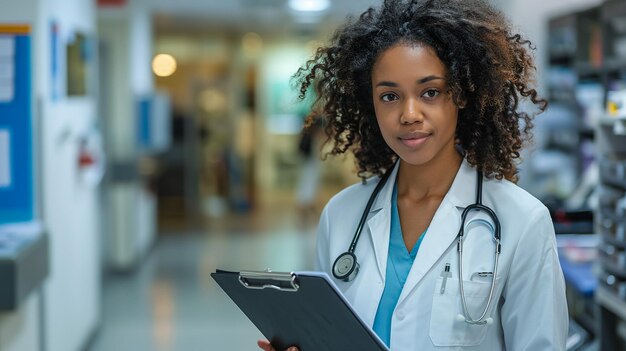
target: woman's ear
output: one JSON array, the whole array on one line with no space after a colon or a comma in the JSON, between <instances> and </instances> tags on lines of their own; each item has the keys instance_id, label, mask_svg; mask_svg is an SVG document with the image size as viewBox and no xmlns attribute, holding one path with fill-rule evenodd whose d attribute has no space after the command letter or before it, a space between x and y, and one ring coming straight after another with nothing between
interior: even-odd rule
<instances>
[{"instance_id":1,"label":"woman's ear","mask_svg":"<svg viewBox=\"0 0 626 351\"><path fill-rule=\"evenodd\" d=\"M454 100L458 109L462 109L466 107L467 99L466 101L465 97L459 94L460 95L455 96Z\"/></svg>"},{"instance_id":2,"label":"woman's ear","mask_svg":"<svg viewBox=\"0 0 626 351\"><path fill-rule=\"evenodd\" d=\"M459 98L457 103L457 107L460 109L464 109L466 106L466 100L463 98Z\"/></svg>"}]
</instances>

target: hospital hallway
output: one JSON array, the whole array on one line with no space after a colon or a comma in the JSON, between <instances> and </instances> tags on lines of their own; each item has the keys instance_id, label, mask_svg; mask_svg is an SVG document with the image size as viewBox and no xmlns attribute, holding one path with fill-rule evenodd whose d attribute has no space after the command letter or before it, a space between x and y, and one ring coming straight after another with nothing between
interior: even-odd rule
<instances>
[{"instance_id":1,"label":"hospital hallway","mask_svg":"<svg viewBox=\"0 0 626 351\"><path fill-rule=\"evenodd\" d=\"M296 213L289 213L289 206L283 208L273 208L262 214L233 216L214 221L204 230L162 232L146 260L134 271L129 273L108 274L103 278L102 307L102 322L87 350L98 351L121 350L254 350L256 341L263 336L209 276L217 269L234 270L261 270L268 268L278 271L311 270L314 264L315 228L314 224L301 225Z\"/></svg>"},{"instance_id":2,"label":"hospital hallway","mask_svg":"<svg viewBox=\"0 0 626 351\"><path fill-rule=\"evenodd\" d=\"M356 19L384 0L0 0L0 351L135 351L256 350L261 333L210 276L215 270L289 272L314 270L317 223L323 208L334 195L372 175L361 171L370 158L363 148L374 145L360 136L369 123L358 122L359 135L335 128L377 111L350 107L340 113L329 105L325 90L337 83L341 107L351 105L352 89L342 89L343 79L322 56L335 50L333 36L351 18ZM517 185L543 203L549 212L565 287L570 330L566 351L626 351L626 0L484 0L504 15L524 40L514 37L520 47L532 43L537 78L527 87L549 102L547 110L532 120L533 136L515 161ZM365 210L367 202L355 197L331 223L345 228L341 235L353 235L360 222L347 209ZM494 270L480 251L479 267L462 268L485 278ZM488 194L483 198L498 207L508 205L505 197ZM538 113L520 97L519 113ZM347 55L375 63L380 52L369 55ZM371 231L391 236L391 226ZM514 227L501 218L502 233ZM389 149L381 144L380 156L388 155ZM355 288L360 298L372 295ZM503 233L502 246L510 245ZM528 119L519 126L529 129ZM519 216L532 217L520 209Z\"/></svg>"}]
</instances>

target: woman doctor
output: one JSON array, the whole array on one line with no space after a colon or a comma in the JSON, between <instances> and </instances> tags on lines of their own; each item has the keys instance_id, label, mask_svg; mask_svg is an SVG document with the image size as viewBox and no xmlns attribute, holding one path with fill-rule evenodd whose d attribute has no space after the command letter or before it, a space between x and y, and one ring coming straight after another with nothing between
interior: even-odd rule
<instances>
[{"instance_id":1,"label":"woman doctor","mask_svg":"<svg viewBox=\"0 0 626 351\"><path fill-rule=\"evenodd\" d=\"M534 71L529 42L512 33L504 16L483 0L444 0L416 1L386 0L380 8L370 9L337 31L328 47L319 48L314 58L298 71L302 96L312 84L318 93L317 107L327 119L326 128L333 146L330 154L354 153L363 182L346 188L330 200L322 214L318 230L317 261L319 269L330 274L358 314L392 350L565 350L568 322L564 282L557 255L554 232L549 212L539 201L515 185L519 153L532 127L532 115L521 111L519 104L524 100L544 111L546 103L531 86ZM268 341L259 341L260 348L273 350Z\"/></svg>"}]
</instances>

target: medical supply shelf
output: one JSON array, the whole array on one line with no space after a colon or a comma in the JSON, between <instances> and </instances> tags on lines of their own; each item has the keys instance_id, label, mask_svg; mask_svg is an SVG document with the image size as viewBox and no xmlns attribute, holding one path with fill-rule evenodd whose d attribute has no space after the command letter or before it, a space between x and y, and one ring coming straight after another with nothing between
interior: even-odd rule
<instances>
[{"instance_id":1,"label":"medical supply shelf","mask_svg":"<svg viewBox=\"0 0 626 351\"><path fill-rule=\"evenodd\" d=\"M597 152L600 175L600 184L597 190L598 200L598 206L596 210L595 223L596 232L600 233L602 240L599 257L600 269L599 275L600 285L596 291L595 298L599 306L599 333L601 350L621 350L626 348L626 152L626 132L615 124L622 123L622 119L615 119L611 122L610 117L603 117L599 122L597 128Z\"/></svg>"},{"instance_id":2,"label":"medical supply shelf","mask_svg":"<svg viewBox=\"0 0 626 351\"><path fill-rule=\"evenodd\" d=\"M592 8L551 18L548 24L548 54L547 95L550 105L548 113L554 113L555 121L560 121L560 127L545 127L548 141L544 151L548 152L553 151L560 152L561 159L567 159L575 168L574 172L581 176L588 167L595 133L593 126L585 111L592 110L588 105L598 106L601 99L600 87L603 81L603 73L601 49L597 42L595 33L599 27L600 8L597 6ZM568 189L554 195L561 200ZM564 119L564 114L569 114L570 118ZM594 102L587 105L583 102ZM580 178L573 181L578 183ZM555 228L559 234L559 228Z\"/></svg>"},{"instance_id":3,"label":"medical supply shelf","mask_svg":"<svg viewBox=\"0 0 626 351\"><path fill-rule=\"evenodd\" d=\"M548 87L550 103L570 106L579 120L581 140L591 140L595 150L591 156L599 168L599 185L595 192L598 204L593 213L594 223L593 230L600 238L597 257L593 265L593 272L597 277L599 283L592 297L596 304L594 313L587 313L582 317L595 319L591 332L599 342L600 350L626 350L626 106L626 34L626 0L607 0L585 10L564 14L553 18L548 22L549 36L549 82ZM565 278L573 286L573 277Z\"/></svg>"},{"instance_id":4,"label":"medical supply shelf","mask_svg":"<svg viewBox=\"0 0 626 351\"><path fill-rule=\"evenodd\" d=\"M601 12L600 5L587 9L550 18L548 25L548 98L551 108L555 111L568 111L570 115L570 122L575 128L563 131L556 127L553 132L557 136L566 133L574 142L569 143L569 149L562 148L559 150L573 159L579 177L575 182L582 182L584 172L590 169L591 160L595 159L594 144L597 135L592 112L597 112L602 106L604 78L605 74L603 65L602 42L597 39L601 26L600 16ZM590 222L594 216L585 202L580 208L569 208L570 212L580 211L588 214L585 225L583 230L562 230L562 224L555 220L555 229L559 246L559 255L567 286L567 298L570 315L570 324L584 330L572 333L572 327L569 333L567 350L592 350L598 342L599 327L598 319L599 309L594 296L599 283L595 274L598 264L595 260L597 248L602 239L600 235L588 235L594 232L594 225ZM595 252L583 261L567 254L569 246L576 247L574 251ZM578 247L580 241L596 238L593 247ZM582 339L580 344L569 345L575 336ZM573 242L563 246L568 240ZM567 224L573 219L568 217Z\"/></svg>"},{"instance_id":5,"label":"medical supply shelf","mask_svg":"<svg viewBox=\"0 0 626 351\"><path fill-rule=\"evenodd\" d=\"M596 149L600 175L600 183L597 190L598 202L595 219L595 227L597 232L601 234L602 240L599 258L600 268L598 275L600 283L595 295L595 299L599 306L599 333L601 350L621 350L626 348L626 166L626 130L624 126L624 116L613 117L606 115L599 119L596 128ZM608 82L612 71L626 67L625 58L619 67L615 59L610 60L610 64L605 67L605 86L608 92ZM606 23L611 23L609 19L616 18L616 13L608 13L614 6L608 6L603 11L603 18ZM622 18L626 20L626 8L620 4ZM613 55L610 50L606 49L604 54ZM611 24L604 24L606 33ZM611 43L606 43L605 47L611 47ZM606 40L610 40L612 36L608 35ZM609 4L614 5L614 1Z\"/></svg>"},{"instance_id":6,"label":"medical supply shelf","mask_svg":"<svg viewBox=\"0 0 626 351\"><path fill-rule=\"evenodd\" d=\"M608 289L602 286L601 286L596 289L595 296L596 301L604 306L614 314L623 320L626 320L626 301L621 299Z\"/></svg>"}]
</instances>

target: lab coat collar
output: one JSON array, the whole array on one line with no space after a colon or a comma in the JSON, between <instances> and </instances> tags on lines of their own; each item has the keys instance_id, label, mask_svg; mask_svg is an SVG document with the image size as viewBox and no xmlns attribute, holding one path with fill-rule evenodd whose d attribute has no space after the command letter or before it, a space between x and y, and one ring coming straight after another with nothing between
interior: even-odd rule
<instances>
[{"instance_id":1,"label":"lab coat collar","mask_svg":"<svg viewBox=\"0 0 626 351\"><path fill-rule=\"evenodd\" d=\"M476 168L469 164L466 159L463 159L462 163L448 192L446 198L454 205L459 208L464 208L476 202L476 185L477 177Z\"/></svg>"},{"instance_id":2,"label":"lab coat collar","mask_svg":"<svg viewBox=\"0 0 626 351\"><path fill-rule=\"evenodd\" d=\"M400 163L396 162L386 183L375 200L371 208L370 213L376 212L384 208L389 207L391 203L391 199L393 188L395 184Z\"/></svg>"},{"instance_id":3,"label":"lab coat collar","mask_svg":"<svg viewBox=\"0 0 626 351\"><path fill-rule=\"evenodd\" d=\"M476 182L477 176L475 167L471 166L464 158L452 184L446 196L451 203L460 208L464 208L475 202L476 196ZM370 213L378 212L382 209L390 206L392 191L395 184L399 167L399 161L394 166L387 182L375 200L371 208Z\"/></svg>"},{"instance_id":4,"label":"lab coat collar","mask_svg":"<svg viewBox=\"0 0 626 351\"><path fill-rule=\"evenodd\" d=\"M373 204L370 211L370 217L367 223L369 229L370 239L374 252L379 273L381 279L385 278L386 267L388 255L389 239L391 215L391 199L399 167L399 162L396 162L386 183L380 191Z\"/></svg>"},{"instance_id":5,"label":"lab coat collar","mask_svg":"<svg viewBox=\"0 0 626 351\"><path fill-rule=\"evenodd\" d=\"M452 185L436 212L421 245L414 263L398 302L398 306L405 299L437 262L454 241L458 233L461 220L459 210L475 202L476 180L476 170L464 158ZM400 162L396 162L389 179L377 197L370 211L370 218L368 222L369 232L379 272L381 278L385 276L388 254L391 211L391 198Z\"/></svg>"}]
</instances>

